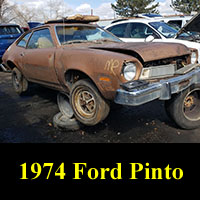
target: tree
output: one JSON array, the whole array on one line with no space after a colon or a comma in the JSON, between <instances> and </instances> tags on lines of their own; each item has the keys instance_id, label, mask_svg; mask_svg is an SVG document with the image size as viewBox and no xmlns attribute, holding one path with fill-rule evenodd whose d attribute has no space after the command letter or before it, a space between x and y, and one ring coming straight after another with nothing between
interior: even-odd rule
<instances>
[{"instance_id":1,"label":"tree","mask_svg":"<svg viewBox=\"0 0 200 200\"><path fill-rule=\"evenodd\" d=\"M15 17L13 21L14 22L22 26L27 26L27 22L34 21L39 22L43 22L54 19L59 19L63 17L65 17L73 11L68 7L66 3L63 2L63 0L49 0L43 3L39 6L22 5L20 4L16 6L12 14Z\"/></svg>"},{"instance_id":2,"label":"tree","mask_svg":"<svg viewBox=\"0 0 200 200\"><path fill-rule=\"evenodd\" d=\"M14 16L15 14L15 19L13 19L13 23L14 21L15 23L20 25L21 26L27 26L27 23L31 21L34 21L35 17L36 15L37 17L37 10L33 8L30 8L25 5L17 5L14 10L13 13Z\"/></svg>"},{"instance_id":3,"label":"tree","mask_svg":"<svg viewBox=\"0 0 200 200\"><path fill-rule=\"evenodd\" d=\"M0 23L8 23L10 22L15 18L12 14L13 10L15 6L16 5L13 5L9 4L7 0L0 0Z\"/></svg>"},{"instance_id":4,"label":"tree","mask_svg":"<svg viewBox=\"0 0 200 200\"><path fill-rule=\"evenodd\" d=\"M159 13L159 10L158 12L157 8L159 5L159 3L155 3L154 5L155 0L117 0L116 5L112 4L111 5L113 9L117 14L117 15L125 17L132 17L138 14L147 13Z\"/></svg>"},{"instance_id":5,"label":"tree","mask_svg":"<svg viewBox=\"0 0 200 200\"><path fill-rule=\"evenodd\" d=\"M200 10L200 0L171 0L172 5L171 6L173 9L184 14L188 14L189 15L193 12L199 12Z\"/></svg>"}]
</instances>

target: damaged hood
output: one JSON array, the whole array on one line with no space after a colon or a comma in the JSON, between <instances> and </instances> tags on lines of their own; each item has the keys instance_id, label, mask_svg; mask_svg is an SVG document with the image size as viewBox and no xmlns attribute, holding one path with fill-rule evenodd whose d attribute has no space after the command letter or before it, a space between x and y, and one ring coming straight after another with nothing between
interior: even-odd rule
<instances>
[{"instance_id":1,"label":"damaged hood","mask_svg":"<svg viewBox=\"0 0 200 200\"><path fill-rule=\"evenodd\" d=\"M88 47L92 49L97 49L110 51L127 54L132 55L134 55L134 53L138 54L143 60L145 62L164 59L168 58L177 57L190 54L190 50L185 46L181 44L167 43L143 43L127 43L121 42L123 43L112 43L100 45L90 46Z\"/></svg>"},{"instance_id":2,"label":"damaged hood","mask_svg":"<svg viewBox=\"0 0 200 200\"><path fill-rule=\"evenodd\" d=\"M181 28L179 32L178 32L176 37L180 35L181 33L189 31L192 32L200 32L200 13L199 13L193 17L190 21L183 26L183 28Z\"/></svg>"}]
</instances>

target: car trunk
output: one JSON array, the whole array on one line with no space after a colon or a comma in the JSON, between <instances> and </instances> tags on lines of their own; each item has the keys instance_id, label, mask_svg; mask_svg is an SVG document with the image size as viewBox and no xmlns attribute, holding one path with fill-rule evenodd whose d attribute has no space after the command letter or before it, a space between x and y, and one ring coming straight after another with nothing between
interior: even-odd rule
<instances>
[{"instance_id":1,"label":"car trunk","mask_svg":"<svg viewBox=\"0 0 200 200\"><path fill-rule=\"evenodd\" d=\"M10 45L11 44L22 34L13 34L11 35L0 35L0 43L2 48L2 45L5 45L5 47L8 43Z\"/></svg>"},{"instance_id":2,"label":"car trunk","mask_svg":"<svg viewBox=\"0 0 200 200\"><path fill-rule=\"evenodd\" d=\"M22 33L21 29L17 26L9 25L1 25L0 28L0 57L2 57L2 56L8 47L19 37Z\"/></svg>"}]
</instances>

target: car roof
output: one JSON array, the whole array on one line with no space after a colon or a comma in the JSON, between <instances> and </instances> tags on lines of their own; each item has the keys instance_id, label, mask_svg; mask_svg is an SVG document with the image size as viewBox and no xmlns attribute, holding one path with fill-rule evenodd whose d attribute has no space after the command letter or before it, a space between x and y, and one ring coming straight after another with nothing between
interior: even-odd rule
<instances>
[{"instance_id":1,"label":"car roof","mask_svg":"<svg viewBox=\"0 0 200 200\"><path fill-rule=\"evenodd\" d=\"M59 26L64 26L62 25L67 26L85 26L96 27L100 27L96 24L91 24L77 23L51 23L49 24L44 24L40 26L37 26L33 28L28 31L29 32L42 29L45 28Z\"/></svg>"},{"instance_id":2,"label":"car roof","mask_svg":"<svg viewBox=\"0 0 200 200\"><path fill-rule=\"evenodd\" d=\"M126 19L121 19L113 21L111 24L106 27L106 28L112 26L125 23L136 22L140 23L143 22L141 23L157 22L163 22L161 21L165 22L166 19L166 21L171 20L186 19L190 20L193 17L191 16L173 16L175 17L170 17L154 18L140 18L128 19L124 18Z\"/></svg>"},{"instance_id":3,"label":"car roof","mask_svg":"<svg viewBox=\"0 0 200 200\"><path fill-rule=\"evenodd\" d=\"M135 18L133 19L127 19L121 20L117 22L113 23L106 27L106 28L109 27L116 25L127 23L129 23L133 22L138 23L136 22L141 23L142 22L143 23L156 22L160 22L163 20L159 19L149 19L139 18Z\"/></svg>"},{"instance_id":4,"label":"car roof","mask_svg":"<svg viewBox=\"0 0 200 200\"><path fill-rule=\"evenodd\" d=\"M184 19L190 19L194 16L174 16L172 17L163 17L162 20L178 20L181 19L179 20Z\"/></svg>"}]
</instances>

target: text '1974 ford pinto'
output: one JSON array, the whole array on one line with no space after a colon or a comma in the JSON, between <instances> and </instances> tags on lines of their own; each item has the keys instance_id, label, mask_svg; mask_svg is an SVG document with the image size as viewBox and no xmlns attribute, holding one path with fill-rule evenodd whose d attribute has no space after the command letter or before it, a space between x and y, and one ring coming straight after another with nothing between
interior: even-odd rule
<instances>
[{"instance_id":1,"label":"text '1974 ford pinto'","mask_svg":"<svg viewBox=\"0 0 200 200\"><path fill-rule=\"evenodd\" d=\"M194 49L189 49L182 44L145 42L141 43L124 43L115 36L92 23L98 20L98 17L78 15L61 20L50 21L41 26L32 29L21 36L6 52L3 57L3 66L12 71L12 79L14 88L19 95L27 91L29 82L38 83L59 91L61 95L59 96L58 100L62 113L69 117L69 119L75 118L80 124L92 126L97 124L105 119L108 115L110 111L110 102L114 102L118 104L132 106L138 106L157 99L165 101L166 109L167 113L176 123L180 127L186 129L193 129L200 126L200 66L197 62L198 56L198 52ZM191 60L191 53L196 53L196 61Z\"/></svg>"}]
</instances>

